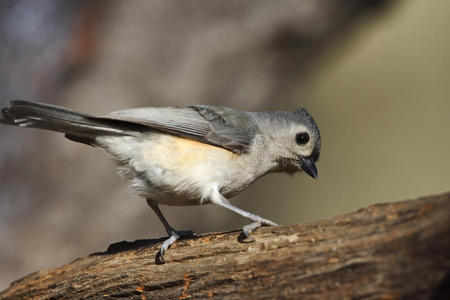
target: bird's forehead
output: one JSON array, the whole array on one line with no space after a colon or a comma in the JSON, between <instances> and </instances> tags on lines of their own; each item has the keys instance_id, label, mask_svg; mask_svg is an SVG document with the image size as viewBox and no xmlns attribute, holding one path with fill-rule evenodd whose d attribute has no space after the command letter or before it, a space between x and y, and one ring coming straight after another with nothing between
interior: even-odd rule
<instances>
[{"instance_id":1,"label":"bird's forehead","mask_svg":"<svg viewBox=\"0 0 450 300\"><path fill-rule=\"evenodd\" d=\"M296 134L296 133L301 132L308 132L310 131L308 127L304 124L298 123L291 123L290 130L292 132Z\"/></svg>"}]
</instances>

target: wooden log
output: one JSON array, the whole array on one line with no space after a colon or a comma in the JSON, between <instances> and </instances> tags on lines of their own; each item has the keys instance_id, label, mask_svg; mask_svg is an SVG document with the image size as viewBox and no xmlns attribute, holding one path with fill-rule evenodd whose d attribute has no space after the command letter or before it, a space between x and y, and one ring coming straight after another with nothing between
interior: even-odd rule
<instances>
[{"instance_id":1,"label":"wooden log","mask_svg":"<svg viewBox=\"0 0 450 300\"><path fill-rule=\"evenodd\" d=\"M253 235L257 242L244 242L239 231L208 234L182 240L174 244L166 255L167 264L155 264L155 256L163 239L122 242L111 245L107 251L91 255L55 269L36 272L14 282L0 294L0 299L21 299L28 298L51 299L121 298L126 299L188 299L219 298L236 299L243 298L368 299L431 299L445 299L449 292L448 284L450 263L450 193L444 195L427 197L416 200L374 205L352 213L316 222L289 226L265 227L258 229Z\"/></svg>"}]
</instances>

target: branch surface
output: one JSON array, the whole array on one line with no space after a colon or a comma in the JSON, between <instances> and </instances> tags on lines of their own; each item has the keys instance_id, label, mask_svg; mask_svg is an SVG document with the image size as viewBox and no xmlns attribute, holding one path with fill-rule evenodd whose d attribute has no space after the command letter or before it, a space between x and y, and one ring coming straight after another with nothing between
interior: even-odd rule
<instances>
[{"instance_id":1,"label":"branch surface","mask_svg":"<svg viewBox=\"0 0 450 300\"><path fill-rule=\"evenodd\" d=\"M7 289L0 293L0 299L18 299L29 298L52 299L97 298L109 297L129 299L146 299L167 298L171 299L204 298L284 298L302 297L314 299L338 299L353 298L390 299L410 297L429 298L433 295L449 293L445 281L448 277L450 246L450 193L444 195L427 197L416 200L374 205L352 213L320 221L298 225L260 228L253 235L257 242L249 243L240 241L240 232L215 233L182 240L173 245L166 255L167 264L161 265L155 264L155 256L162 240L141 240L133 242L122 242L111 245L106 252L96 253L55 269L36 272L16 281Z\"/></svg>"}]
</instances>

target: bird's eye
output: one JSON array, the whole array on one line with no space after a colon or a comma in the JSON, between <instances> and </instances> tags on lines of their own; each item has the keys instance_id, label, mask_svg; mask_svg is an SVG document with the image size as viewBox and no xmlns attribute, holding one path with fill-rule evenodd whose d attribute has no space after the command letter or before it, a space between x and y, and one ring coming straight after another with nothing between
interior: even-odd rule
<instances>
[{"instance_id":1,"label":"bird's eye","mask_svg":"<svg viewBox=\"0 0 450 300\"><path fill-rule=\"evenodd\" d=\"M304 132L296 134L295 140L297 144L302 145L303 145L307 144L310 138L308 134L309 133Z\"/></svg>"}]
</instances>

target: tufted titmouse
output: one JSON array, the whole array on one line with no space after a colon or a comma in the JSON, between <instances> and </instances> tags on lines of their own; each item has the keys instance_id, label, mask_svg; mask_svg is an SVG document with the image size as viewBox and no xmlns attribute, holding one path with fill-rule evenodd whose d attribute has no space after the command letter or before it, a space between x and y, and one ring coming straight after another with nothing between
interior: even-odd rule
<instances>
[{"instance_id":1,"label":"tufted titmouse","mask_svg":"<svg viewBox=\"0 0 450 300\"><path fill-rule=\"evenodd\" d=\"M161 204L182 206L212 203L224 207L250 219L252 223L243 227L243 232L248 239L253 240L249 234L262 225L277 225L271 221L245 211L229 203L228 199L239 193L257 179L270 172L283 172L292 174L301 170L316 179L318 174L315 164L319 157L321 142L319 130L311 115L302 107L293 112L279 111L246 112L224 107L205 105L196 105L185 107L151 107L130 109L113 112L104 117L94 117L61 107L29 101L15 100L1 110L0 123L25 127L33 127L62 132L68 139L100 148L119 161L121 174L130 180L130 186L133 191L146 199L148 204L160 219L169 237L162 245L159 253L160 261L164 264L164 252L180 237L194 234L190 231L179 231L170 226L157 205Z\"/></svg>"}]
</instances>

